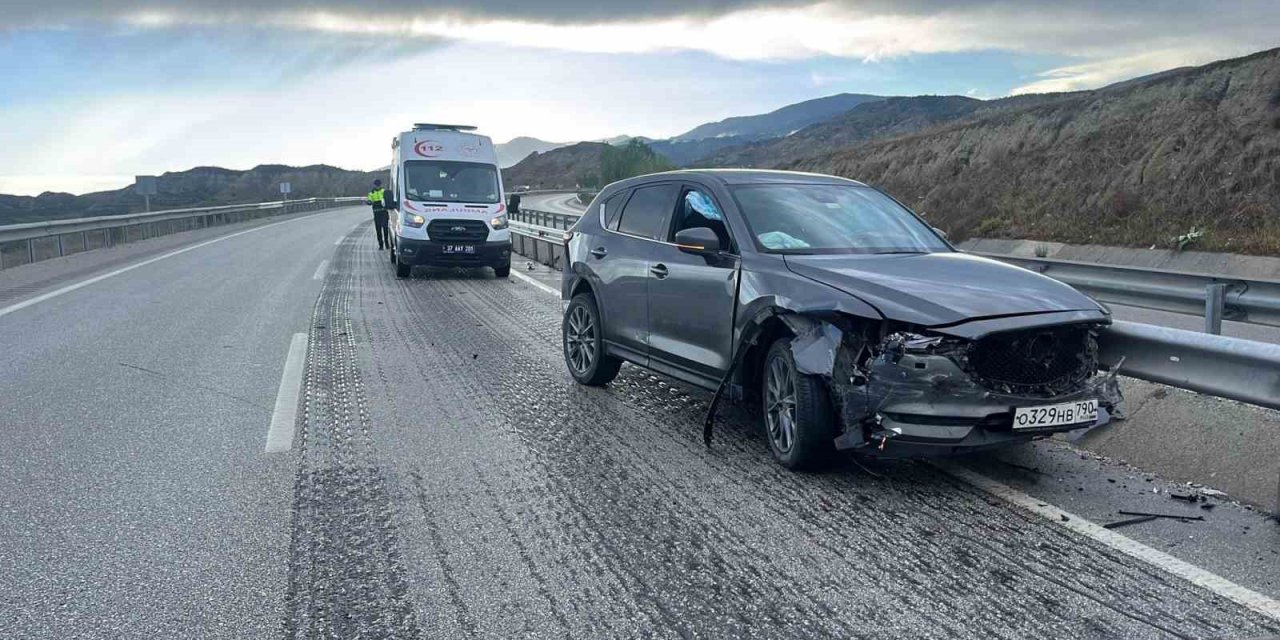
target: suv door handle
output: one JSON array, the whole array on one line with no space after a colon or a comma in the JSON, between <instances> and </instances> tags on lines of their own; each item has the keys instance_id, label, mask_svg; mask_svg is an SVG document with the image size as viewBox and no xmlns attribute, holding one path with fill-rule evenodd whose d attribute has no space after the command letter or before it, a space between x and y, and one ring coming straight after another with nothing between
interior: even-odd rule
<instances>
[{"instance_id":1,"label":"suv door handle","mask_svg":"<svg viewBox=\"0 0 1280 640\"><path fill-rule=\"evenodd\" d=\"M598 259L604 258L608 253L605 247L598 247L591 250L589 254Z\"/></svg>"},{"instance_id":2,"label":"suv door handle","mask_svg":"<svg viewBox=\"0 0 1280 640\"><path fill-rule=\"evenodd\" d=\"M667 268L664 264L659 263L655 265L650 268L650 272L654 275L659 279L663 279L667 276L669 272Z\"/></svg>"}]
</instances>

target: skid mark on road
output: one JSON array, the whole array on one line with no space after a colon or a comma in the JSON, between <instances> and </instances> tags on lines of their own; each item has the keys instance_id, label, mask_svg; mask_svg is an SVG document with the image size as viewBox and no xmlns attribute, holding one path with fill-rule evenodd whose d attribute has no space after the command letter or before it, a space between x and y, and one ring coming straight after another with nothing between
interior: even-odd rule
<instances>
[{"instance_id":1,"label":"skid mark on road","mask_svg":"<svg viewBox=\"0 0 1280 640\"><path fill-rule=\"evenodd\" d=\"M303 408L298 439L299 463L296 481L284 630L287 638L419 637L419 629L409 600L398 546L393 503L374 448L373 427L367 413L363 379L357 363L352 325L349 316L350 272L341 268L352 252L348 246L335 259L335 274L326 283L315 308L308 349Z\"/></svg>"}]
</instances>

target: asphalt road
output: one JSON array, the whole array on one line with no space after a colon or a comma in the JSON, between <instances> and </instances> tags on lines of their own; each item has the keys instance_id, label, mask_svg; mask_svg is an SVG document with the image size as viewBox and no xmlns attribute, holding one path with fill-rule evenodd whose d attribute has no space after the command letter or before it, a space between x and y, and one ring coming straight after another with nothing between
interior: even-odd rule
<instances>
[{"instance_id":1,"label":"asphalt road","mask_svg":"<svg viewBox=\"0 0 1280 640\"><path fill-rule=\"evenodd\" d=\"M844 465L816 474L791 474L774 465L747 409L731 406L719 422L713 448L701 443L701 418L709 395L626 366L616 383L600 390L576 386L564 370L559 348L559 301L522 279L496 280L491 272L423 271L400 281L372 242L364 210L352 208L256 229L161 260L0 317L0 417L7 443L0 458L0 638L284 637L289 638L789 637L896 638L1250 638L1280 633L1280 622L1010 504L924 464ZM1035 496L1048 501L1078 493L1074 511L1091 510L1110 485L1094 462L1061 448L1024 450L1021 466L1058 481ZM296 333L308 335L295 434L287 453L263 452L290 343ZM1260 546L1225 542L1192 548L1218 563L1215 570L1256 590L1274 592L1276 539ZM89 256L48 267L0 305L54 288L92 269ZM1261 530L1267 521L1224 503L1211 513L1217 522ZM975 462L992 474L1010 462Z\"/></svg>"},{"instance_id":2,"label":"asphalt road","mask_svg":"<svg viewBox=\"0 0 1280 640\"><path fill-rule=\"evenodd\" d=\"M719 425L715 447L702 447L700 422L708 395L629 368L605 390L575 386L560 361L558 300L521 281L493 279L488 272L421 271L411 280L397 280L367 243L339 253L316 310L308 379L314 380L299 469L305 497L293 533L298 581L291 588L290 630L300 637L355 634L437 637L1044 637L1069 638L1246 637L1276 632L1280 622L1262 618L1167 573L1017 510L927 465L886 465L870 475L853 464L815 475L787 473L774 464L750 418L735 410ZM326 549L340 549L343 560L332 560ZM357 604L346 596L364 590Z\"/></svg>"},{"instance_id":3,"label":"asphalt road","mask_svg":"<svg viewBox=\"0 0 1280 640\"><path fill-rule=\"evenodd\" d=\"M295 466L292 456L264 456L264 444L291 335L307 331L322 280L313 279L319 264L334 254L334 243L368 215L366 208L348 208L259 225L218 228L193 236L174 236L0 273L9 303L18 291L30 294L52 290L89 273L99 273L232 233L249 232L169 257L0 317L0 419L4 436L0 462L0 638L254 638L278 636L286 581Z\"/></svg>"},{"instance_id":4,"label":"asphalt road","mask_svg":"<svg viewBox=\"0 0 1280 640\"><path fill-rule=\"evenodd\" d=\"M578 200L576 193L538 193L522 195L521 208L555 213L580 214L586 209Z\"/></svg>"}]
</instances>

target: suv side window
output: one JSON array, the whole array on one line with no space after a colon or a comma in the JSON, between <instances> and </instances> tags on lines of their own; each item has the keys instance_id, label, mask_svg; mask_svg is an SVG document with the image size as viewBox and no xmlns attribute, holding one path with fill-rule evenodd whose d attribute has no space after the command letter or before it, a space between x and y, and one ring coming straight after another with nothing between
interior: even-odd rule
<instances>
[{"instance_id":1,"label":"suv side window","mask_svg":"<svg viewBox=\"0 0 1280 640\"><path fill-rule=\"evenodd\" d=\"M695 187L687 187L682 193L674 222L668 240L673 242L675 234L684 229L703 227L711 228L719 239L721 247L728 251L732 251L732 241L726 225L722 211L711 196L703 190Z\"/></svg>"},{"instance_id":2,"label":"suv side window","mask_svg":"<svg viewBox=\"0 0 1280 640\"><path fill-rule=\"evenodd\" d=\"M662 239L665 234L662 229L668 215L673 209L678 186L674 184L661 184L637 188L623 209L617 230L622 233L655 240Z\"/></svg>"},{"instance_id":3,"label":"suv side window","mask_svg":"<svg viewBox=\"0 0 1280 640\"><path fill-rule=\"evenodd\" d=\"M627 199L631 192L630 190L623 190L603 201L601 206L605 228L616 231L618 229L619 215L627 201Z\"/></svg>"}]
</instances>

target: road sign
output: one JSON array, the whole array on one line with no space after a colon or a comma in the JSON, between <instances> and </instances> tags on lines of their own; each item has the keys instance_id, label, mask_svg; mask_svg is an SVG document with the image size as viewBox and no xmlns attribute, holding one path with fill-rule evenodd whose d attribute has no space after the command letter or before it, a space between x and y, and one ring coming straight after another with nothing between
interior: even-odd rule
<instances>
[{"instance_id":1,"label":"road sign","mask_svg":"<svg viewBox=\"0 0 1280 640\"><path fill-rule=\"evenodd\" d=\"M280 182L280 193L286 195L291 193L291 182Z\"/></svg>"},{"instance_id":2,"label":"road sign","mask_svg":"<svg viewBox=\"0 0 1280 640\"><path fill-rule=\"evenodd\" d=\"M144 197L144 203L145 211L150 212L150 196L158 194L158 185L156 176L135 176L135 191Z\"/></svg>"},{"instance_id":3,"label":"road sign","mask_svg":"<svg viewBox=\"0 0 1280 640\"><path fill-rule=\"evenodd\" d=\"M136 176L135 181L135 191L140 195L149 196L158 194L158 189L157 178L154 176Z\"/></svg>"}]
</instances>

